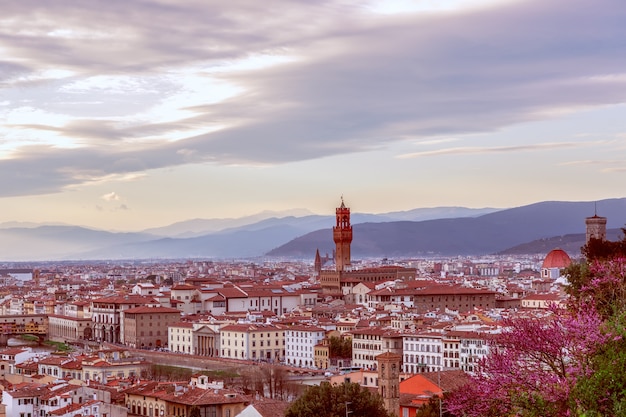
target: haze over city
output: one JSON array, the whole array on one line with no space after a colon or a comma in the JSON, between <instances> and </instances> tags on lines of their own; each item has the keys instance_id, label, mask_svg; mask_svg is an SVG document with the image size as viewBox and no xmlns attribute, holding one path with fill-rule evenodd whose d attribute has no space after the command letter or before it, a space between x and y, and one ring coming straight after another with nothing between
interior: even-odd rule
<instances>
[{"instance_id":1,"label":"haze over city","mask_svg":"<svg viewBox=\"0 0 626 417\"><path fill-rule=\"evenodd\" d=\"M588 201L624 196L626 140L626 50L626 6L622 1L498 0L272 2L132 1L121 2L23 1L3 4L0 19L0 222L61 222L115 230L138 230L193 218L238 217L266 210L305 208L317 214L332 214L343 194L354 212L376 213L434 206L512 207L544 200Z\"/></svg>"}]
</instances>

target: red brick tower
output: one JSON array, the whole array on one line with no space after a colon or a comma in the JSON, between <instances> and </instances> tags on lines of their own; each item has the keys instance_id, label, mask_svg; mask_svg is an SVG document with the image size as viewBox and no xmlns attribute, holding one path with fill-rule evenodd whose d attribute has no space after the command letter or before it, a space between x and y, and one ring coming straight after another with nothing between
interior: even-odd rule
<instances>
[{"instance_id":1,"label":"red brick tower","mask_svg":"<svg viewBox=\"0 0 626 417\"><path fill-rule=\"evenodd\" d=\"M333 237L336 245L335 258L336 271L343 271L345 267L349 266L351 263L350 247L353 235L352 232L352 227L350 223L350 209L346 207L342 198L340 207L336 209L336 225L333 229Z\"/></svg>"}]
</instances>

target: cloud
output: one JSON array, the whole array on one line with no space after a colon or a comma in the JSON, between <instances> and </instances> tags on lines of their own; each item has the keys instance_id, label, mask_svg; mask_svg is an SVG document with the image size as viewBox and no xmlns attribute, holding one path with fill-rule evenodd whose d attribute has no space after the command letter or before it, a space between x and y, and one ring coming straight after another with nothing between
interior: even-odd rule
<instances>
[{"instance_id":1,"label":"cloud","mask_svg":"<svg viewBox=\"0 0 626 417\"><path fill-rule=\"evenodd\" d=\"M620 166L616 166L614 167L607 167L602 170L602 172L607 173L616 173L626 172L626 167Z\"/></svg>"},{"instance_id":2,"label":"cloud","mask_svg":"<svg viewBox=\"0 0 626 417\"><path fill-rule=\"evenodd\" d=\"M125 211L129 211L131 209L125 204L120 204L120 205L110 208L106 211L111 212ZM97 211L101 212L105 212L105 210L105 208L99 205L96 205L95 207Z\"/></svg>"},{"instance_id":3,"label":"cloud","mask_svg":"<svg viewBox=\"0 0 626 417\"><path fill-rule=\"evenodd\" d=\"M513 146L491 147L460 147L410 153L408 154L399 155L398 158L402 159L411 158L436 156L449 155L485 154L494 153L523 152L521 151L542 151L555 149L579 147L589 145L582 143L545 143L541 144L523 145Z\"/></svg>"},{"instance_id":4,"label":"cloud","mask_svg":"<svg viewBox=\"0 0 626 417\"><path fill-rule=\"evenodd\" d=\"M398 142L428 140L442 136L498 131L507 126L626 101L625 57L622 40L626 38L626 8L621 0L524 1L455 13L373 15L357 1L277 2L271 12L265 5L244 1L224 3L128 0L123 7L108 1L76 2L58 1L52 9L35 0L26 0L3 5L4 26L0 31L0 82L7 105L0 107L0 118L19 107L36 106L31 121L0 125L0 136L11 138L10 151L0 161L0 196L51 193L79 184L190 163L267 165L289 163L336 155L377 150ZM403 158L465 153L485 153L544 150L577 145L507 143L492 147L463 147L406 154ZM58 115L59 124L33 116L43 114ZM224 94L223 86L232 87L236 93ZM263 57L277 64L262 65Z\"/></svg>"},{"instance_id":5,"label":"cloud","mask_svg":"<svg viewBox=\"0 0 626 417\"><path fill-rule=\"evenodd\" d=\"M577 160L573 161L569 161L558 164L561 166L588 166L601 165L605 165L611 162L600 160Z\"/></svg>"},{"instance_id":6,"label":"cloud","mask_svg":"<svg viewBox=\"0 0 626 417\"><path fill-rule=\"evenodd\" d=\"M110 192L101 196L102 199L106 201L118 201L120 200L120 196L114 192Z\"/></svg>"}]
</instances>

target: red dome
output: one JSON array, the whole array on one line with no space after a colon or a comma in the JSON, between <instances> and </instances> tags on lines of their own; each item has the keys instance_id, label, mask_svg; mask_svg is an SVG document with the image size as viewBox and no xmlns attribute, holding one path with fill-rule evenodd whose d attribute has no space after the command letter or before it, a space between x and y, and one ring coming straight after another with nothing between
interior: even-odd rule
<instances>
[{"instance_id":1,"label":"red dome","mask_svg":"<svg viewBox=\"0 0 626 417\"><path fill-rule=\"evenodd\" d=\"M568 267L571 263L571 259L567 253L561 249L557 248L549 252L545 259L542 265L542 269L546 269L559 268L559 269Z\"/></svg>"}]
</instances>

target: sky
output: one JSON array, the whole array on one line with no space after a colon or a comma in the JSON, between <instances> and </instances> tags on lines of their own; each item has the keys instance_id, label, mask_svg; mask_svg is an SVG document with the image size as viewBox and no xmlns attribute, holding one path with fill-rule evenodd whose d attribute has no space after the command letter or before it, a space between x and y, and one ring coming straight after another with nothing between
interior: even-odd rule
<instances>
[{"instance_id":1,"label":"sky","mask_svg":"<svg viewBox=\"0 0 626 417\"><path fill-rule=\"evenodd\" d=\"M0 1L0 222L68 223L102 229L135 231L195 218L234 218L262 212L305 208L316 214L333 214L342 196L353 212L378 213L439 206L514 207L547 200L589 201L626 196L626 3L622 0L300 0L284 1L228 0L54 0Z\"/></svg>"}]
</instances>

